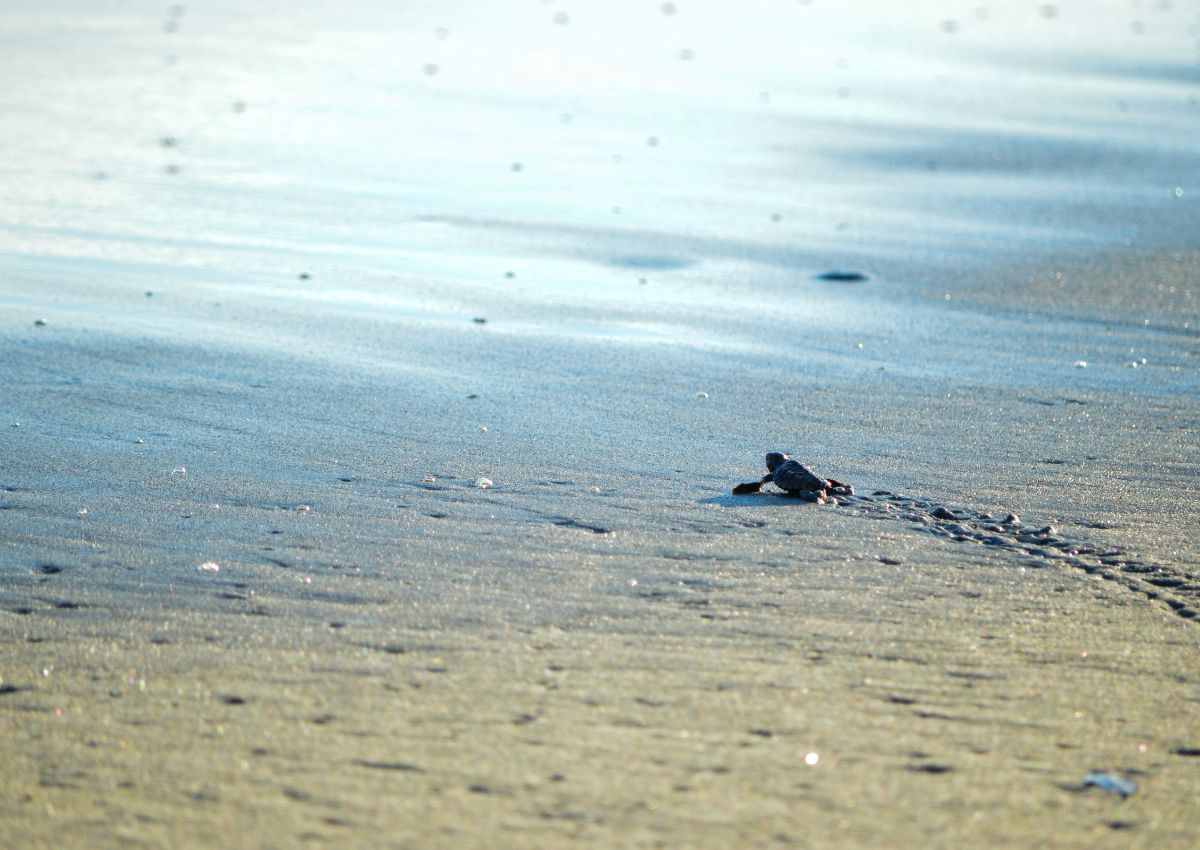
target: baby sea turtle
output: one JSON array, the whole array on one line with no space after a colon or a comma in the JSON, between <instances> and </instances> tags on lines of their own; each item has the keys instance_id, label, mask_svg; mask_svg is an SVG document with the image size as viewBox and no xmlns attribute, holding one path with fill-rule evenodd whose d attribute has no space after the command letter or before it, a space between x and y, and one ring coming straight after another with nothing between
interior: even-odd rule
<instances>
[{"instance_id":1,"label":"baby sea turtle","mask_svg":"<svg viewBox=\"0 0 1200 850\"><path fill-rule=\"evenodd\" d=\"M738 495L759 493L764 484L772 483L789 494L819 504L832 500L836 496L852 496L854 492L853 487L833 479L825 479L816 475L811 468L800 463L782 452L770 452L764 457L769 474L758 481L740 484L733 488L733 494Z\"/></svg>"}]
</instances>

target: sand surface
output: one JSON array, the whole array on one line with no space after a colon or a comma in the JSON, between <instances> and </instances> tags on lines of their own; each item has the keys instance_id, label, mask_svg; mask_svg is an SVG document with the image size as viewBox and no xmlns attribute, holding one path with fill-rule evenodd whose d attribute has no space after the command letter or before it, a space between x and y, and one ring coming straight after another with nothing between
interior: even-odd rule
<instances>
[{"instance_id":1,"label":"sand surface","mask_svg":"<svg viewBox=\"0 0 1200 850\"><path fill-rule=\"evenodd\" d=\"M0 428L0 847L1194 847L1200 840L1200 347L1198 14L1188 5L1086 2L1026 8L868 3L869 15L811 4L468 4L306 3L282 13L271 4L56 3L39 12L0 3L0 182ZM729 492L761 474L766 450L785 450L868 496L840 507ZM1096 771L1136 782L1129 798L1083 784ZM864 283L818 279L833 269L863 271Z\"/></svg>"}]
</instances>

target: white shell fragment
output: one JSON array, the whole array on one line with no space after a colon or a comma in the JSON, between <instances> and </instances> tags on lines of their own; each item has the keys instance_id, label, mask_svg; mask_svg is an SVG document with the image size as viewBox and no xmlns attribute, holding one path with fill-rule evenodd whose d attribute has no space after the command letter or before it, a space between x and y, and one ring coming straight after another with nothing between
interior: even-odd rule
<instances>
[{"instance_id":1,"label":"white shell fragment","mask_svg":"<svg viewBox=\"0 0 1200 850\"><path fill-rule=\"evenodd\" d=\"M1097 787L1103 790L1118 794L1122 797L1128 797L1136 792L1138 786L1133 781L1119 777L1109 773L1088 773L1084 780L1084 785Z\"/></svg>"},{"instance_id":2,"label":"white shell fragment","mask_svg":"<svg viewBox=\"0 0 1200 850\"><path fill-rule=\"evenodd\" d=\"M485 477L480 477L474 482L474 486L480 489L489 489L493 487L493 481Z\"/></svg>"}]
</instances>

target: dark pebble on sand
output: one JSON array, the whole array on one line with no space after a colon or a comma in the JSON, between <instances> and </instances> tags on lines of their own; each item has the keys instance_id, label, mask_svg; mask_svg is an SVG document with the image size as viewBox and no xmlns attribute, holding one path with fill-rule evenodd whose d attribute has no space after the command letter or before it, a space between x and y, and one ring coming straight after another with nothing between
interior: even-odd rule
<instances>
[{"instance_id":1,"label":"dark pebble on sand","mask_svg":"<svg viewBox=\"0 0 1200 850\"><path fill-rule=\"evenodd\" d=\"M487 319L483 317L475 317L473 320L474 323L479 324L487 324Z\"/></svg>"},{"instance_id":2,"label":"dark pebble on sand","mask_svg":"<svg viewBox=\"0 0 1200 850\"><path fill-rule=\"evenodd\" d=\"M940 774L952 771L953 767L949 765L930 763L926 764L909 765L908 770L915 772L920 772L932 774Z\"/></svg>"},{"instance_id":3,"label":"dark pebble on sand","mask_svg":"<svg viewBox=\"0 0 1200 850\"><path fill-rule=\"evenodd\" d=\"M859 271L835 269L827 271L816 276L816 279L825 281L836 282L862 282L869 279L868 275Z\"/></svg>"},{"instance_id":4,"label":"dark pebble on sand","mask_svg":"<svg viewBox=\"0 0 1200 850\"><path fill-rule=\"evenodd\" d=\"M948 509L944 507L940 506L931 511L931 516L938 519L951 520L956 520L960 518Z\"/></svg>"}]
</instances>

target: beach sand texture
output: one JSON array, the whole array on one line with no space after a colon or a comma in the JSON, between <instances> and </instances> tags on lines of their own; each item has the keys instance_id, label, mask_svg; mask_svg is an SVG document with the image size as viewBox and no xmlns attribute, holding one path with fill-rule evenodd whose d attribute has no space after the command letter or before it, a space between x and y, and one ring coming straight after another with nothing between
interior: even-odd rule
<instances>
[{"instance_id":1,"label":"beach sand texture","mask_svg":"<svg viewBox=\"0 0 1200 850\"><path fill-rule=\"evenodd\" d=\"M1200 12L1189 3L455 3L58 3L0 3L0 723L0 847L1080 847L1192 848L1200 842L1200 181ZM729 491L762 475L766 451L782 450L858 490L841 506ZM1086 783L1091 773L1134 781L1130 797Z\"/></svg>"}]
</instances>

